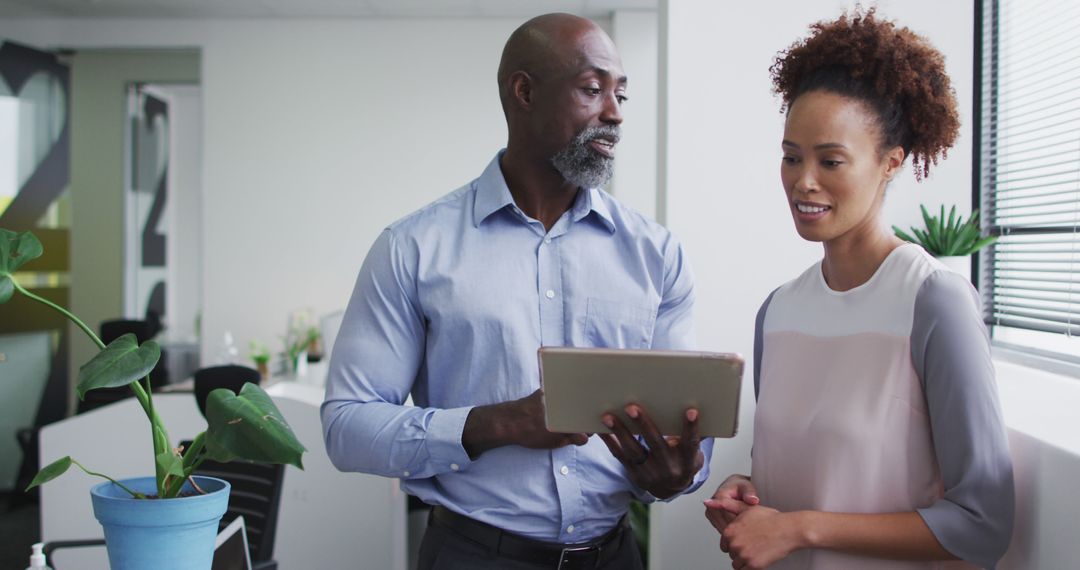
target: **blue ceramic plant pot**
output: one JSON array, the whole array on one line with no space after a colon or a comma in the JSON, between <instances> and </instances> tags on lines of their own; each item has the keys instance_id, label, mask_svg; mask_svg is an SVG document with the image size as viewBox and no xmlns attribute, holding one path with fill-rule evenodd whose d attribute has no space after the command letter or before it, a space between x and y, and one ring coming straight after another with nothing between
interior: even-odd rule
<instances>
[{"instance_id":1,"label":"blue ceramic plant pot","mask_svg":"<svg viewBox=\"0 0 1080 570\"><path fill-rule=\"evenodd\" d=\"M210 570L219 522L227 508L231 484L221 479L195 476L196 483L206 494L161 500L155 499L134 499L125 491L109 481L91 488L92 502L95 516L103 526L111 570ZM156 494L155 477L143 477L124 480L120 482L136 491L149 495ZM194 491L189 481L181 493Z\"/></svg>"}]
</instances>

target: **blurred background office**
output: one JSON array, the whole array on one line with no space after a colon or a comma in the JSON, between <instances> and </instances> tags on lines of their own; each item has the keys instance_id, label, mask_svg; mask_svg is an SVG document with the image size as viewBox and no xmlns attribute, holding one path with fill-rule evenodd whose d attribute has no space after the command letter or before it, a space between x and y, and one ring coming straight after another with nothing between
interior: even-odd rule
<instances>
[{"instance_id":1,"label":"blurred background office","mask_svg":"<svg viewBox=\"0 0 1080 570\"><path fill-rule=\"evenodd\" d=\"M385 225L476 177L507 137L494 77L501 50L509 33L528 17L561 10L594 18L614 38L631 81L611 193L671 228L684 242L696 276L698 336L702 349L752 353L754 314L767 294L820 257L820 248L797 237L784 202L778 171L783 120L767 74L774 56L819 20L832 18L853 3L837 0L743 2L692 0L0 0L0 227L41 235L48 255L24 272L35 290L70 307L93 326L112 320L147 322L168 352L166 379L181 380L200 367L268 351L277 370L290 370L289 337L314 327L331 341L333 316L343 309L367 249ZM910 170L892 185L886 206L887 222L905 228L922 223L918 205L982 213L984 230L1007 236L976 260L973 281L983 294L993 338L1002 400L1017 465L1018 528L1003 568L1071 568L1080 554L1070 531L1072 515L1080 506L1071 484L1080 477L1080 381L1080 105L1079 39L1080 5L1071 0L985 1L882 0L879 11L926 36L943 52L961 105L961 140L929 180L917 184ZM30 306L0 306L0 488L11 503L22 502L16 484L25 459L15 437L19 429L49 424L77 412L69 384L95 348L69 326ZM652 507L649 566L654 569L715 568L726 560L700 506L718 479L691 497ZM748 472L754 408L752 385L746 383L739 436L716 444L713 474ZM339 532L346 550L350 529L317 528L310 532ZM3 524L39 523L0 513Z\"/></svg>"}]
</instances>

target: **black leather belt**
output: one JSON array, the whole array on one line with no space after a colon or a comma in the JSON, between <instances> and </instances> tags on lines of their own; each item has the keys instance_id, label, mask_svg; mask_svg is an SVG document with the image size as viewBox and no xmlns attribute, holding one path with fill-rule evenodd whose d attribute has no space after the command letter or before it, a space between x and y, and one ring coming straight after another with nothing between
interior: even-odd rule
<instances>
[{"instance_id":1,"label":"black leather belt","mask_svg":"<svg viewBox=\"0 0 1080 570\"><path fill-rule=\"evenodd\" d=\"M539 541L520 536L454 512L441 506L434 506L428 523L440 526L482 545L507 558L563 570L603 567L616 556L624 537L630 536L625 515L616 527L604 535L588 543L566 545Z\"/></svg>"}]
</instances>

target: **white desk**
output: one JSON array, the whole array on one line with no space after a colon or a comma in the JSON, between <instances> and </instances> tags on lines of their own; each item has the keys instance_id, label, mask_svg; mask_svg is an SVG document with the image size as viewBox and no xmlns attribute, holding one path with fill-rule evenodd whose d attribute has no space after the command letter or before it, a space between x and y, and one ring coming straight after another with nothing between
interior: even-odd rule
<instances>
[{"instance_id":1,"label":"white desk","mask_svg":"<svg viewBox=\"0 0 1080 570\"><path fill-rule=\"evenodd\" d=\"M396 480L367 475L339 473L330 463L323 444L319 409L323 396L323 388L284 380L266 388L308 452L304 456L305 471L287 466L282 494L274 557L282 570L305 570L315 564L322 568L351 568L381 570L406 570L406 502ZM41 432L41 460L43 465L68 454L91 470L102 472L118 479L153 474L152 448L147 421L136 400L130 398L45 427ZM43 541L100 538L104 535L92 512L88 488L102 481L75 469L42 487L41 520ZM155 394L154 403L174 442L192 438L206 427L190 393ZM96 570L109 568L103 548L84 548L57 552L57 566L65 569Z\"/></svg>"}]
</instances>

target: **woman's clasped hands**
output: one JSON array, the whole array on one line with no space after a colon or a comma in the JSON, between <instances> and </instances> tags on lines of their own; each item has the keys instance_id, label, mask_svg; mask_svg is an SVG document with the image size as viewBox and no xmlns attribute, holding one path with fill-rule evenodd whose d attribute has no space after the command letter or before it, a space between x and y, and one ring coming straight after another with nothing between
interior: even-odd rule
<instances>
[{"instance_id":1,"label":"woman's clasped hands","mask_svg":"<svg viewBox=\"0 0 1080 570\"><path fill-rule=\"evenodd\" d=\"M732 561L732 568L754 570L763 569L784 558L797 549L804 547L803 534L799 521L799 513L784 513L760 504L756 489L748 477L736 474L729 477L724 481L711 498L704 501L706 518L721 535L720 547L723 552L728 553Z\"/></svg>"}]
</instances>

